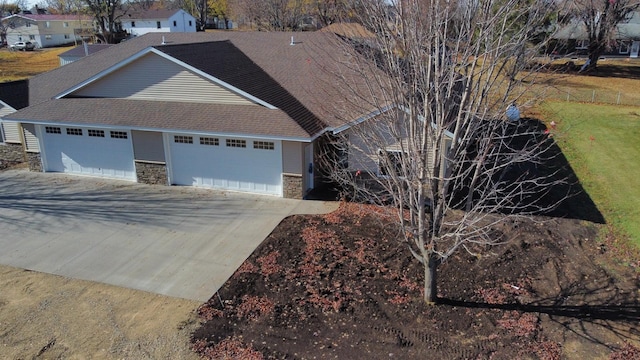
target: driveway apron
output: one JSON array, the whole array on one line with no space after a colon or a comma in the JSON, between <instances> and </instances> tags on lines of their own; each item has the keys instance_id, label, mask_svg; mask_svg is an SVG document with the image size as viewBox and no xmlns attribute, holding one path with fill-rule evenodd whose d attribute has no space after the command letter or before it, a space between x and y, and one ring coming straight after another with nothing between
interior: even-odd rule
<instances>
[{"instance_id":1,"label":"driveway apron","mask_svg":"<svg viewBox=\"0 0 640 360\"><path fill-rule=\"evenodd\" d=\"M330 212L338 208L336 203L294 200L186 187L151 186L127 182L45 173L33 173L23 170L0 171L0 264L74 278L99 282L192 300L206 301L214 294L253 251L285 217L294 214L317 214Z\"/></svg>"}]
</instances>

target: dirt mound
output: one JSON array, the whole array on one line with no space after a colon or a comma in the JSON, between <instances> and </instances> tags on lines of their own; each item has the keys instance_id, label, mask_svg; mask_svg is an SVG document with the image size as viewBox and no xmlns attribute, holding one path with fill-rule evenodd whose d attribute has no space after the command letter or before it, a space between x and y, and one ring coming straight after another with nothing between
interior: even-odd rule
<instances>
[{"instance_id":1,"label":"dirt mound","mask_svg":"<svg viewBox=\"0 0 640 360\"><path fill-rule=\"evenodd\" d=\"M198 310L205 321L193 336L194 350L211 358L335 358L362 359L385 358L492 359L523 358L557 359L562 358L607 358L613 353L632 353L640 341L640 335L635 327L640 317L639 277L633 270L604 261L603 248L596 241L596 227L577 220L539 218L504 222L497 230L511 241L507 244L487 249L479 259L462 252L447 260L439 269L440 306L426 306L421 300L422 268L397 238L397 229L393 225L393 215L371 206L344 204L337 212L322 216L296 216L285 219L215 296Z\"/></svg>"}]
</instances>

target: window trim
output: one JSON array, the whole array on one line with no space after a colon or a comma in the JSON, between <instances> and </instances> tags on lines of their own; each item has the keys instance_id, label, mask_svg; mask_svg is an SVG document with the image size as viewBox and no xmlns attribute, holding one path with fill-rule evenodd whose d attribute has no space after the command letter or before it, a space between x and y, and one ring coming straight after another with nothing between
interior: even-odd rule
<instances>
[{"instance_id":1,"label":"window trim","mask_svg":"<svg viewBox=\"0 0 640 360\"><path fill-rule=\"evenodd\" d=\"M187 144L193 144L193 136L187 135L174 135L174 143Z\"/></svg>"},{"instance_id":2,"label":"window trim","mask_svg":"<svg viewBox=\"0 0 640 360\"><path fill-rule=\"evenodd\" d=\"M128 133L125 131L117 131L111 130L110 133L110 138L117 139L128 139Z\"/></svg>"},{"instance_id":3,"label":"window trim","mask_svg":"<svg viewBox=\"0 0 640 360\"><path fill-rule=\"evenodd\" d=\"M79 136L83 136L84 134L84 132L82 128L66 128L66 135Z\"/></svg>"},{"instance_id":4,"label":"window trim","mask_svg":"<svg viewBox=\"0 0 640 360\"><path fill-rule=\"evenodd\" d=\"M88 129L87 132L89 137L92 137L105 138L105 132L104 130L94 129Z\"/></svg>"},{"instance_id":5,"label":"window trim","mask_svg":"<svg viewBox=\"0 0 640 360\"><path fill-rule=\"evenodd\" d=\"M275 150L275 142L269 141L253 141L253 149L265 150L269 150L271 151Z\"/></svg>"},{"instance_id":6,"label":"window trim","mask_svg":"<svg viewBox=\"0 0 640 360\"><path fill-rule=\"evenodd\" d=\"M45 133L50 134L62 134L61 129L61 127L50 126L46 126L45 129Z\"/></svg>"},{"instance_id":7,"label":"window trim","mask_svg":"<svg viewBox=\"0 0 640 360\"><path fill-rule=\"evenodd\" d=\"M213 146L219 146L219 138L213 137L200 137L199 140L200 145Z\"/></svg>"},{"instance_id":8,"label":"window trim","mask_svg":"<svg viewBox=\"0 0 640 360\"><path fill-rule=\"evenodd\" d=\"M239 148L246 148L246 140L243 139L227 138L225 142L226 146L226 147Z\"/></svg>"}]
</instances>

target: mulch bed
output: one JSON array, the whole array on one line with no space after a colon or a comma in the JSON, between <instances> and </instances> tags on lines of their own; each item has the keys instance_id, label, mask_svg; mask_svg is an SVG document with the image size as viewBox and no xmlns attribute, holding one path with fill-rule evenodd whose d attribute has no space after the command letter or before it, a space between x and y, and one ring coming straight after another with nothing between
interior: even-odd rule
<instances>
[{"instance_id":1,"label":"mulch bed","mask_svg":"<svg viewBox=\"0 0 640 360\"><path fill-rule=\"evenodd\" d=\"M511 241L505 245L489 248L478 258L461 251L439 267L439 305L427 306L421 299L422 268L398 239L397 229L393 224L393 215L378 207L344 203L338 211L324 216L293 216L284 220L223 287L220 291L198 309L203 323L193 335L194 350L210 359L408 359L512 359L609 358L640 359L640 334L636 328L640 315L639 273L630 266L617 265L607 256L606 244L596 242L597 227L580 220L537 218L516 222L508 220L495 230Z\"/></svg>"}]
</instances>

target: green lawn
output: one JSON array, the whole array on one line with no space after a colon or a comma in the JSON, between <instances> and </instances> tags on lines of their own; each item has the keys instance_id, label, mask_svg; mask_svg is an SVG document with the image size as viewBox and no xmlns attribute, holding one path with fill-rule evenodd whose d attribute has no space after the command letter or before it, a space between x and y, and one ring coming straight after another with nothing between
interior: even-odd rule
<instances>
[{"instance_id":1,"label":"green lawn","mask_svg":"<svg viewBox=\"0 0 640 360\"><path fill-rule=\"evenodd\" d=\"M608 223L613 225L617 230L626 233L635 245L640 247L640 108L636 107L560 102L546 102L543 108L548 122L555 120L558 125L556 139L584 187Z\"/></svg>"}]
</instances>

